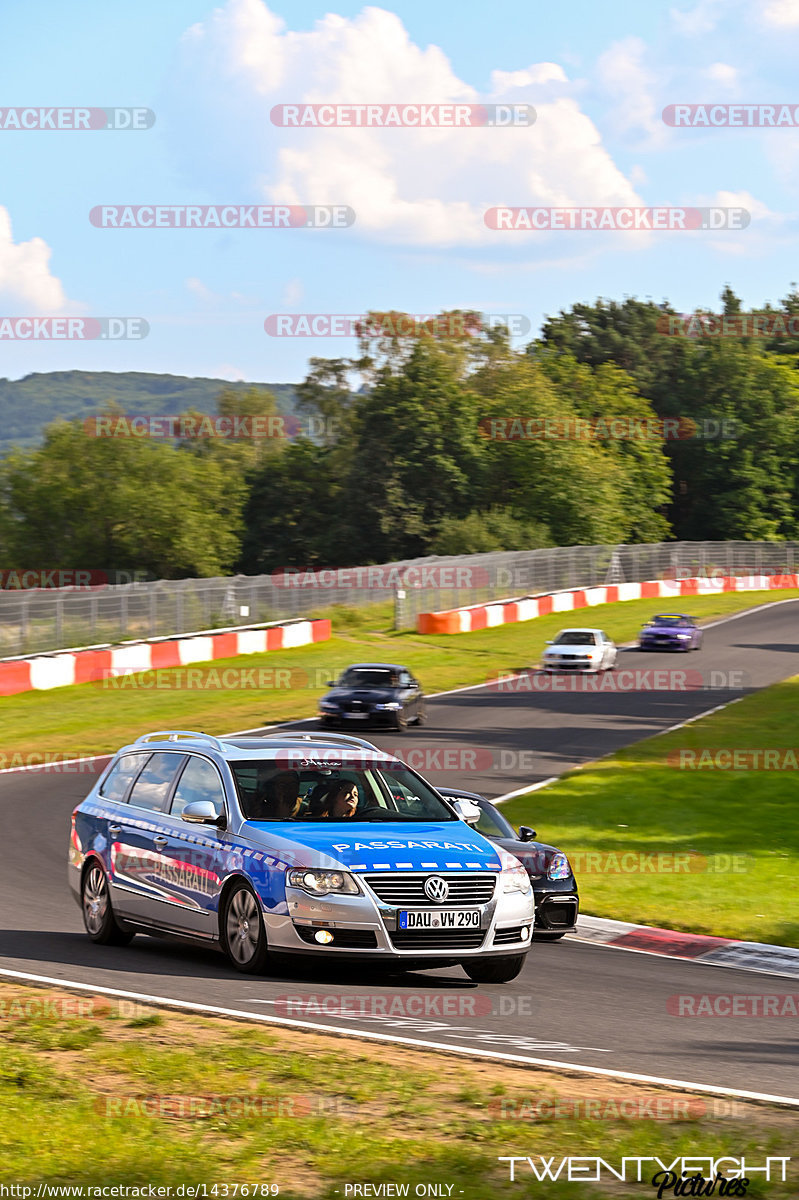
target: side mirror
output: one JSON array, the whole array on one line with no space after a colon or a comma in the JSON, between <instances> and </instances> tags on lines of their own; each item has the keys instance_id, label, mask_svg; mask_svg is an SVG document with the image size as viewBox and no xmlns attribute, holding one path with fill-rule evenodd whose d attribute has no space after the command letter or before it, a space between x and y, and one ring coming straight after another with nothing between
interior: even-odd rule
<instances>
[{"instance_id":1,"label":"side mirror","mask_svg":"<svg viewBox=\"0 0 799 1200\"><path fill-rule=\"evenodd\" d=\"M521 842L528 842L533 841L536 837L536 831L530 827L523 825L519 827L518 835Z\"/></svg>"},{"instance_id":2,"label":"side mirror","mask_svg":"<svg viewBox=\"0 0 799 1200\"><path fill-rule=\"evenodd\" d=\"M334 687L336 686L335 681L331 680L327 680L326 685L326 686L330 687Z\"/></svg>"},{"instance_id":3,"label":"side mirror","mask_svg":"<svg viewBox=\"0 0 799 1200\"><path fill-rule=\"evenodd\" d=\"M450 801L457 814L460 819L470 825L476 825L480 819L481 815L481 810L477 804L470 800L465 798L452 798Z\"/></svg>"},{"instance_id":4,"label":"side mirror","mask_svg":"<svg viewBox=\"0 0 799 1200\"><path fill-rule=\"evenodd\" d=\"M552 639L548 639L545 644L547 645L551 645L555 643L553 641Z\"/></svg>"},{"instance_id":5,"label":"side mirror","mask_svg":"<svg viewBox=\"0 0 799 1200\"><path fill-rule=\"evenodd\" d=\"M193 801L186 805L181 815L181 819L189 823L200 824L212 824L224 828L226 824L224 815L218 815L214 804L207 800Z\"/></svg>"}]
</instances>

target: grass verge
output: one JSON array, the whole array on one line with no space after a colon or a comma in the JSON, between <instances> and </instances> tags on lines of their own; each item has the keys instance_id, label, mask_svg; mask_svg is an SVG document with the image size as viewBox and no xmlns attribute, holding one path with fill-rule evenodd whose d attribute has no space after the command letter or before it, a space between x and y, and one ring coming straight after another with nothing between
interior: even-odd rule
<instances>
[{"instance_id":1,"label":"grass verge","mask_svg":"<svg viewBox=\"0 0 799 1200\"><path fill-rule=\"evenodd\" d=\"M509 801L502 809L511 821L536 825L574 860L584 912L674 929L799 947L799 809L796 804L799 752L799 676L750 695L721 711L673 732L648 739L586 767L571 772L533 795ZM738 759L747 769L726 769L733 757L707 754L708 750L728 749L740 752L792 749L794 756L772 755L772 769L750 769L765 758Z\"/></svg>"},{"instance_id":2,"label":"grass verge","mask_svg":"<svg viewBox=\"0 0 799 1200\"><path fill-rule=\"evenodd\" d=\"M74 756L112 751L146 731L167 728L198 728L216 734L314 715L327 680L353 661L401 661L419 678L426 693L484 682L497 675L537 663L546 640L567 624L587 624L602 628L619 644L633 640L644 621L664 606L662 601L629 601L568 613L555 614L524 623L450 637L424 637L413 632L394 633L390 628L392 612L389 605L363 610L339 609L333 613L335 638L313 646L216 662L210 666L152 672L96 683L25 694L2 699L2 765L13 765L31 755ZM799 597L799 589L752 593L731 593L699 597L686 602L687 610L705 622L771 601ZM225 671L243 672L240 686L221 687Z\"/></svg>"},{"instance_id":3,"label":"grass verge","mask_svg":"<svg viewBox=\"0 0 799 1200\"><path fill-rule=\"evenodd\" d=\"M500 1156L599 1157L618 1168L623 1157L693 1158L729 1156L762 1166L767 1157L788 1157L795 1146L795 1112L771 1106L671 1092L663 1089L454 1057L303 1032L166 1013L131 1005L4 983L0 985L0 1105L0 1180L3 1184L170 1186L205 1184L209 1198L242 1196L242 1185L278 1185L281 1200L343 1200L347 1183L408 1185L408 1193L481 1200L511 1192L523 1200L582 1200L617 1195L639 1200L656 1195L647 1177L640 1183L539 1182L523 1171L512 1185ZM781 1198L796 1195L796 1180L764 1182L755 1175L747 1196Z\"/></svg>"}]
</instances>

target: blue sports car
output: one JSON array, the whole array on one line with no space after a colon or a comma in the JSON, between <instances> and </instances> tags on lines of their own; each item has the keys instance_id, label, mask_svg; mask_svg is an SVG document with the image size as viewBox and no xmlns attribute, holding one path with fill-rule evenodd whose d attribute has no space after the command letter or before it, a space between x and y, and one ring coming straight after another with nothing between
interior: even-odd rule
<instances>
[{"instance_id":1,"label":"blue sports car","mask_svg":"<svg viewBox=\"0 0 799 1200\"><path fill-rule=\"evenodd\" d=\"M694 619L684 614L662 614L655 617L644 626L639 636L639 649L644 650L654 650L665 649L685 651L700 650L702 643L702 632Z\"/></svg>"},{"instance_id":2,"label":"blue sports car","mask_svg":"<svg viewBox=\"0 0 799 1200\"><path fill-rule=\"evenodd\" d=\"M466 824L480 815L468 800L447 801L417 773L367 741L334 734L279 733L258 738L216 737L187 730L148 734L119 751L72 817L68 877L89 937L96 943L125 945L138 933L170 934L223 948L233 966L246 973L269 972L272 964L291 954L389 964L407 969L461 965L472 980L504 983L518 976L530 947L534 921L534 896L527 872L518 859Z\"/></svg>"}]
</instances>

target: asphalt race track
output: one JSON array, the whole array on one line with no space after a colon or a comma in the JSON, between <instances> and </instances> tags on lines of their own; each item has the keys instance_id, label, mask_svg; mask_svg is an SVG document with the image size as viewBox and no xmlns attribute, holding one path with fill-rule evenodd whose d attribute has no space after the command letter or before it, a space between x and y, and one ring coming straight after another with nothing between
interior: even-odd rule
<instances>
[{"instance_id":1,"label":"asphalt race track","mask_svg":"<svg viewBox=\"0 0 799 1200\"><path fill-rule=\"evenodd\" d=\"M393 977L302 967L279 977L252 980L231 970L219 953L142 936L124 949L96 947L83 934L81 916L66 887L66 847L70 811L92 785L91 775L32 772L0 774L5 862L0 884L4 928L0 932L0 969L267 1016L287 1017L311 1024L617 1072L624 1072L799 1099L795 1033L787 1019L689 1018L668 1014L667 998L682 993L774 994L797 991L791 979L598 946L575 940L533 947L522 975L512 984L476 987L457 969ZM622 652L617 677L630 669L698 672L728 686L686 691L606 690L593 695L558 691L471 689L429 700L427 727L400 735L363 732L382 746L425 754L430 765L445 752L466 767L465 753L474 751L474 769L450 772L417 763L436 785L449 781L495 797L588 761L685 720L741 694L799 672L799 602L791 600L708 628L701 653L681 655ZM392 1016L373 1011L371 997L384 999L403 996L403 1011ZM320 1007L325 997L340 1007L367 1004L369 1015L329 1012ZM285 997L315 997L320 1008L299 1007Z\"/></svg>"}]
</instances>

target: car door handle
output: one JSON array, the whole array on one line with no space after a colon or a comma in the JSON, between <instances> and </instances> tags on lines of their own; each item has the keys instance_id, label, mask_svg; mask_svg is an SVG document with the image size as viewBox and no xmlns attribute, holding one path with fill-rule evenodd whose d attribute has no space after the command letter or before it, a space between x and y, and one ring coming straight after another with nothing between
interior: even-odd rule
<instances>
[{"instance_id":1,"label":"car door handle","mask_svg":"<svg viewBox=\"0 0 799 1200\"><path fill-rule=\"evenodd\" d=\"M168 841L167 837L158 835L154 837L154 842L156 846L161 847L166 846Z\"/></svg>"},{"instance_id":2,"label":"car door handle","mask_svg":"<svg viewBox=\"0 0 799 1200\"><path fill-rule=\"evenodd\" d=\"M121 832L121 826L117 825L109 825L109 832L112 836L117 837Z\"/></svg>"}]
</instances>

